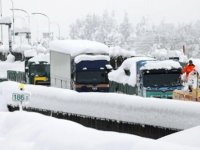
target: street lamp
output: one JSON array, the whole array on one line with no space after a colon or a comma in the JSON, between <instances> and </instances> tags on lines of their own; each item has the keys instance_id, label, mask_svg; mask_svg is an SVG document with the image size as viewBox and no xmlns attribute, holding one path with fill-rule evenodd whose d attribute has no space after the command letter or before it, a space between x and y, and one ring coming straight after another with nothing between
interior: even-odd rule
<instances>
[{"instance_id":1,"label":"street lamp","mask_svg":"<svg viewBox=\"0 0 200 150\"><path fill-rule=\"evenodd\" d=\"M10 10L15 11L20 11L26 13L28 18L28 23L29 29L30 31L30 16L28 12L26 11L27 10L14 8Z\"/></svg>"},{"instance_id":2,"label":"street lamp","mask_svg":"<svg viewBox=\"0 0 200 150\"><path fill-rule=\"evenodd\" d=\"M37 13L32 13L32 15L40 15L45 16L48 20L48 35L50 41L50 21L49 17L45 14L44 13L40 13L36 12Z\"/></svg>"},{"instance_id":3,"label":"street lamp","mask_svg":"<svg viewBox=\"0 0 200 150\"><path fill-rule=\"evenodd\" d=\"M14 11L20 11L26 13L28 18L28 24L29 32L25 33L27 34L28 43L30 43L30 16L28 12L26 10L22 9L13 8L11 9L14 13Z\"/></svg>"}]
</instances>

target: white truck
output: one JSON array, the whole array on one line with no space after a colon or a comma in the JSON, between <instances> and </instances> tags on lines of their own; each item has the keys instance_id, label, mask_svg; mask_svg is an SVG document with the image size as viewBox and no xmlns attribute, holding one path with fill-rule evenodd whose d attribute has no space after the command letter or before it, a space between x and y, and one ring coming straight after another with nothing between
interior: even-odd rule
<instances>
[{"instance_id":1,"label":"white truck","mask_svg":"<svg viewBox=\"0 0 200 150\"><path fill-rule=\"evenodd\" d=\"M73 89L80 92L91 92L89 91L98 92L108 92L109 90L108 72L111 69L109 64L110 60L108 55L109 51L107 46L101 43L96 42L92 41L82 40L61 40L59 41L54 41L50 43L50 66L51 86L56 87L69 89Z\"/></svg>"}]
</instances>

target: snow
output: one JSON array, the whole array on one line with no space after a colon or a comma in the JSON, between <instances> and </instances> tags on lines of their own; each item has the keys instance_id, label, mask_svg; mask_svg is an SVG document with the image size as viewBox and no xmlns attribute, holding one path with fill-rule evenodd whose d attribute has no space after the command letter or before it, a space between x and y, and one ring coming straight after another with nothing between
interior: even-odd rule
<instances>
[{"instance_id":1,"label":"snow","mask_svg":"<svg viewBox=\"0 0 200 150\"><path fill-rule=\"evenodd\" d=\"M4 53L8 53L9 51L9 46L7 45L0 45L0 52Z\"/></svg>"},{"instance_id":2,"label":"snow","mask_svg":"<svg viewBox=\"0 0 200 150\"><path fill-rule=\"evenodd\" d=\"M180 62L187 62L188 60L187 56L185 54L184 56L183 50L175 50L159 49L154 49L150 54L151 56L159 60L164 60L168 59L172 57L178 57Z\"/></svg>"},{"instance_id":3,"label":"snow","mask_svg":"<svg viewBox=\"0 0 200 150\"><path fill-rule=\"evenodd\" d=\"M145 149L152 150L158 149L169 150L173 149L180 150L198 150L200 147L198 140L200 135L200 126L187 130L170 135L158 140L154 140L132 135L120 133L100 131L84 127L76 123L70 121L53 118L39 114L22 111L22 112L17 111L12 113L6 112L5 107L6 103L9 101L4 97L10 95L10 92L17 89L18 84L13 82L5 82L0 84L0 140L1 150L45 150L43 149L53 150L57 149L60 150L64 149L77 150L81 149L84 150L92 149L99 150L113 149L118 150L147 150ZM34 103L44 108L50 108L49 105L54 105L54 108L60 108L63 106L68 106L68 109L64 110L70 112L69 108L78 110L80 109L86 112L88 109L97 114L101 111L106 117L107 109L110 109L110 114L114 114L118 115L123 114L124 105L126 105L126 111L135 117L138 115L138 117L147 119L144 114L142 115L138 113L138 110L147 110L146 114L151 118L148 118L159 122L157 116L165 110L165 114L162 119L170 122L177 121L180 125L184 122L180 121L186 116L188 120L185 120L185 123L191 123L191 117L200 110L198 103L183 102L175 101L155 100L136 97L117 94L110 96L105 96L108 94L94 94L91 98L89 94L85 93L81 94L74 91L38 86L25 85L25 90L31 91L32 95L31 100L27 106L33 106ZM161 108L157 110L157 114L152 118L153 103ZM174 113L177 113L177 119L173 118ZM183 114L184 111L191 112L187 114ZM169 109L163 109L166 105ZM175 112L171 112L172 109L177 111ZM172 117L168 118L169 113ZM136 114L134 116L131 110ZM173 105L174 101L177 105ZM150 103L151 107L147 107ZM94 114L90 112L90 116ZM123 119L122 115L119 119ZM113 106L116 110L113 111ZM133 101L133 105L129 105L132 103Z\"/></svg>"},{"instance_id":4,"label":"snow","mask_svg":"<svg viewBox=\"0 0 200 150\"><path fill-rule=\"evenodd\" d=\"M38 63L41 61L45 61L49 63L50 63L50 55L48 54L43 54L41 53L37 55L30 59L29 58L29 62L33 62Z\"/></svg>"},{"instance_id":5,"label":"snow","mask_svg":"<svg viewBox=\"0 0 200 150\"><path fill-rule=\"evenodd\" d=\"M11 24L12 22L10 17L2 17L4 18L0 18L0 24Z\"/></svg>"},{"instance_id":6,"label":"snow","mask_svg":"<svg viewBox=\"0 0 200 150\"><path fill-rule=\"evenodd\" d=\"M189 59L192 60L194 65L195 65L195 69L199 74L200 72L200 59L192 58Z\"/></svg>"},{"instance_id":7,"label":"snow","mask_svg":"<svg viewBox=\"0 0 200 150\"><path fill-rule=\"evenodd\" d=\"M32 49L24 51L24 56L27 57L33 57L37 55L37 53L36 49Z\"/></svg>"},{"instance_id":8,"label":"snow","mask_svg":"<svg viewBox=\"0 0 200 150\"><path fill-rule=\"evenodd\" d=\"M147 150L145 149L152 150L158 149L169 150L173 149L180 150L198 150L200 147L194 147L184 146L163 141L155 140L148 139L132 135L125 134L112 132L99 131L94 129L90 129L76 123L69 121L54 118L45 116L40 114L27 112L16 112L12 113L6 112L0 112L0 140L1 150L42 150L46 149L51 150L63 150L67 149L74 150L106 150L110 149L119 150ZM200 131L196 129L196 131Z\"/></svg>"},{"instance_id":9,"label":"snow","mask_svg":"<svg viewBox=\"0 0 200 150\"><path fill-rule=\"evenodd\" d=\"M182 68L179 62L171 60L165 60L161 61L148 61L148 63L144 64L145 65L140 68L141 70L145 70L160 69L167 69L165 70L175 69Z\"/></svg>"},{"instance_id":10,"label":"snow","mask_svg":"<svg viewBox=\"0 0 200 150\"><path fill-rule=\"evenodd\" d=\"M128 122L151 125L156 126L168 128L179 129L187 129L195 126L200 125L200 119L199 121L200 111L200 103L194 102L189 102L174 100L162 100L154 98L145 98L137 96L113 93L80 93L70 90L50 87L29 85L25 85L25 90L31 93L31 99L27 106L42 109L72 113L73 114L80 114L84 116L88 116L100 118ZM17 92L19 84L11 81L7 81L0 84L0 90L6 102L10 104L17 105L16 103L12 101L12 93Z\"/></svg>"},{"instance_id":11,"label":"snow","mask_svg":"<svg viewBox=\"0 0 200 150\"><path fill-rule=\"evenodd\" d=\"M73 58L74 57L80 54L92 53L93 54L107 54L109 53L109 49L105 44L93 41L83 40L58 40L50 42L49 50L50 49L52 51L56 51L58 52L70 54Z\"/></svg>"},{"instance_id":12,"label":"snow","mask_svg":"<svg viewBox=\"0 0 200 150\"><path fill-rule=\"evenodd\" d=\"M76 56L74 60L76 62L74 63L79 63L79 62L87 60L88 61L103 60L105 60L110 61L110 57L105 55L80 55Z\"/></svg>"},{"instance_id":13,"label":"snow","mask_svg":"<svg viewBox=\"0 0 200 150\"><path fill-rule=\"evenodd\" d=\"M7 78L7 70L23 71L24 71L24 62L19 61L15 61L13 64L13 62L5 61L4 62L0 61L0 78L4 78L3 79Z\"/></svg>"},{"instance_id":14,"label":"snow","mask_svg":"<svg viewBox=\"0 0 200 150\"><path fill-rule=\"evenodd\" d=\"M132 86L135 86L136 82L136 63L141 60L154 60L153 58L147 57L132 57L134 58L130 58L124 61L120 67L116 70L114 70L108 74L109 80L124 84L128 84ZM124 71L125 70L130 70L130 76L127 76Z\"/></svg>"},{"instance_id":15,"label":"snow","mask_svg":"<svg viewBox=\"0 0 200 150\"><path fill-rule=\"evenodd\" d=\"M127 57L136 56L136 55L135 51L131 50L133 51L129 51L122 48L118 46L114 46L116 47L112 47L109 49L109 53L110 57L116 57L120 56Z\"/></svg>"},{"instance_id":16,"label":"snow","mask_svg":"<svg viewBox=\"0 0 200 150\"><path fill-rule=\"evenodd\" d=\"M15 28L15 33L30 33L30 29L26 27L20 27L22 28L16 27Z\"/></svg>"},{"instance_id":17,"label":"snow","mask_svg":"<svg viewBox=\"0 0 200 150\"><path fill-rule=\"evenodd\" d=\"M15 56L14 56L11 54L10 53L7 57L6 63L7 62L13 63L15 60Z\"/></svg>"},{"instance_id":18,"label":"snow","mask_svg":"<svg viewBox=\"0 0 200 150\"><path fill-rule=\"evenodd\" d=\"M188 146L196 148L200 148L200 141L199 143L200 135L200 126L198 126L193 128L192 128L184 131L175 133L171 135L169 135L159 139L159 141L163 141L172 143L177 144L184 146Z\"/></svg>"},{"instance_id":19,"label":"snow","mask_svg":"<svg viewBox=\"0 0 200 150\"><path fill-rule=\"evenodd\" d=\"M21 53L27 50L31 50L32 49L31 45L27 44L18 44L20 45L15 45L13 46L13 50L11 51Z\"/></svg>"}]
</instances>

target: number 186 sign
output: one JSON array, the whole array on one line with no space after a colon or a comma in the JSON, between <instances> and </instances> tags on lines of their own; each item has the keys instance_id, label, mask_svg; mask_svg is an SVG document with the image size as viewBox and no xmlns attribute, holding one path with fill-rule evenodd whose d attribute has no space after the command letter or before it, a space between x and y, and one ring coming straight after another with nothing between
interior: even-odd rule
<instances>
[{"instance_id":1,"label":"number 186 sign","mask_svg":"<svg viewBox=\"0 0 200 150\"><path fill-rule=\"evenodd\" d=\"M30 93L13 93L12 96L12 100L18 102L22 102L31 100L30 99Z\"/></svg>"}]
</instances>

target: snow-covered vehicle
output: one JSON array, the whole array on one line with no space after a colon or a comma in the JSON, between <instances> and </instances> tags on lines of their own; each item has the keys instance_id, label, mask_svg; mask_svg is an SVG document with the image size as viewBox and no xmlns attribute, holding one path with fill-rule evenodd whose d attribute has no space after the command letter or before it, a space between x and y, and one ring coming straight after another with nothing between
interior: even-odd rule
<instances>
[{"instance_id":1,"label":"snow-covered vehicle","mask_svg":"<svg viewBox=\"0 0 200 150\"><path fill-rule=\"evenodd\" d=\"M110 67L109 63L110 59L108 55L108 47L104 44L92 41L82 40L62 40L60 41L54 41L50 43L50 61L51 65L50 69L51 81L51 86L69 89L73 89L80 92L88 92L92 91L97 92L109 92L109 87L108 74Z\"/></svg>"},{"instance_id":2,"label":"snow-covered vehicle","mask_svg":"<svg viewBox=\"0 0 200 150\"><path fill-rule=\"evenodd\" d=\"M182 88L181 77L181 67L179 63L175 61L171 60L167 60L159 61L151 58L145 57L133 57L135 58L130 58L125 61L120 68L119 67L116 71L112 71L109 75L110 85L110 91L113 92L120 92L128 94L133 94L138 95L144 97L171 98L172 98L172 92L176 89L180 89Z\"/></svg>"},{"instance_id":3,"label":"snow-covered vehicle","mask_svg":"<svg viewBox=\"0 0 200 150\"><path fill-rule=\"evenodd\" d=\"M37 85L50 85L50 65L49 54L41 54L39 55L34 57L28 60L27 61L25 64L25 71L26 83Z\"/></svg>"},{"instance_id":4,"label":"snow-covered vehicle","mask_svg":"<svg viewBox=\"0 0 200 150\"><path fill-rule=\"evenodd\" d=\"M8 80L14 81L31 84L38 85L50 85L50 67L49 58L49 54L40 54L38 55L34 55L34 57L31 55L26 55L24 65L24 71L8 70L7 72L7 76Z\"/></svg>"}]
</instances>

